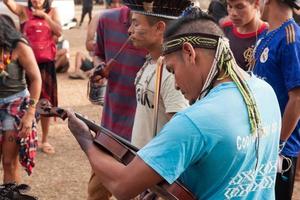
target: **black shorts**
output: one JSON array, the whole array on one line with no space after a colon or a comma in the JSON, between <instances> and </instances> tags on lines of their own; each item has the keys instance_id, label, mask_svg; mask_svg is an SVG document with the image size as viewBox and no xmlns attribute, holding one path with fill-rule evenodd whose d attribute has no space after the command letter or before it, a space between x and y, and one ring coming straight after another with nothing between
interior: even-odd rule
<instances>
[{"instance_id":1,"label":"black shorts","mask_svg":"<svg viewBox=\"0 0 300 200\"><path fill-rule=\"evenodd\" d=\"M281 173L277 173L275 189L275 194L276 200L290 200L292 199L294 184L296 169L297 161L297 157L293 157L285 156L292 160L291 166L288 171L282 174ZM283 169L287 169L289 163L285 160L283 160L283 166L282 164Z\"/></svg>"},{"instance_id":2,"label":"black shorts","mask_svg":"<svg viewBox=\"0 0 300 200\"><path fill-rule=\"evenodd\" d=\"M82 71L87 71L91 70L94 66L92 61L86 58L86 60L85 58L82 62L82 64L80 68Z\"/></svg>"},{"instance_id":3,"label":"black shorts","mask_svg":"<svg viewBox=\"0 0 300 200\"><path fill-rule=\"evenodd\" d=\"M92 12L93 7L83 7L82 9L82 13L84 13L84 14Z\"/></svg>"}]
</instances>

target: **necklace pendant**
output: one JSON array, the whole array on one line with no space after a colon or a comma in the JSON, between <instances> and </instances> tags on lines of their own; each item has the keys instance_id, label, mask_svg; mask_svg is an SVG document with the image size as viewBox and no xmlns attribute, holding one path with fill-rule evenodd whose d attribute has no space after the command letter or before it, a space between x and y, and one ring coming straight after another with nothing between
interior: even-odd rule
<instances>
[{"instance_id":1,"label":"necklace pendant","mask_svg":"<svg viewBox=\"0 0 300 200\"><path fill-rule=\"evenodd\" d=\"M268 60L269 53L269 49L267 46L263 51L260 57L260 62L262 63L266 63L267 59Z\"/></svg>"}]
</instances>

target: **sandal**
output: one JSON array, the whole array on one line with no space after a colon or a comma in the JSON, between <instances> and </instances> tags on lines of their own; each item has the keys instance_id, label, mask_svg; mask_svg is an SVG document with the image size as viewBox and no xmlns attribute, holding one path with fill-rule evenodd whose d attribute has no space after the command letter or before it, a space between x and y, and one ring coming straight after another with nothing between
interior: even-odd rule
<instances>
[{"instance_id":1,"label":"sandal","mask_svg":"<svg viewBox=\"0 0 300 200\"><path fill-rule=\"evenodd\" d=\"M51 155L55 153L54 147L50 144L47 142L43 143L42 142L41 148L42 152L47 153L45 154Z\"/></svg>"},{"instance_id":2,"label":"sandal","mask_svg":"<svg viewBox=\"0 0 300 200\"><path fill-rule=\"evenodd\" d=\"M85 75L83 73L77 72L73 72L75 73L70 73L69 76L70 79L80 79L84 80L85 79Z\"/></svg>"}]
</instances>

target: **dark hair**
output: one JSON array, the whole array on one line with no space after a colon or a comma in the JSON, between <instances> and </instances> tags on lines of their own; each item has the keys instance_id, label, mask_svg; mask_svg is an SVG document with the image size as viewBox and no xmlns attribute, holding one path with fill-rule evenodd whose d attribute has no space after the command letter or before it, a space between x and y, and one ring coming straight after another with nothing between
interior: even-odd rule
<instances>
[{"instance_id":1,"label":"dark hair","mask_svg":"<svg viewBox=\"0 0 300 200\"><path fill-rule=\"evenodd\" d=\"M159 22L160 21L166 22L164 23L167 25L173 20L161 17L158 17L145 15L148 22L151 26L152 26Z\"/></svg>"},{"instance_id":2,"label":"dark hair","mask_svg":"<svg viewBox=\"0 0 300 200\"><path fill-rule=\"evenodd\" d=\"M24 40L24 38L21 33L8 22L6 18L1 15L0 16L0 48L4 48L5 50L9 51L13 50L18 42Z\"/></svg>"},{"instance_id":3,"label":"dark hair","mask_svg":"<svg viewBox=\"0 0 300 200\"><path fill-rule=\"evenodd\" d=\"M280 0L280 2L282 2L288 5L292 8L294 8L298 10L299 10L300 6L300 5L299 1L295 0Z\"/></svg>"},{"instance_id":4,"label":"dark hair","mask_svg":"<svg viewBox=\"0 0 300 200\"><path fill-rule=\"evenodd\" d=\"M50 12L51 8L52 0L45 0L43 4L43 9L45 9L45 12L48 13ZM31 9L32 8L32 4L31 0L28 0L28 8Z\"/></svg>"},{"instance_id":5,"label":"dark hair","mask_svg":"<svg viewBox=\"0 0 300 200\"><path fill-rule=\"evenodd\" d=\"M0 16L4 18L10 25L16 29L17 28L12 18L8 15L4 14L0 14Z\"/></svg>"},{"instance_id":6,"label":"dark hair","mask_svg":"<svg viewBox=\"0 0 300 200\"><path fill-rule=\"evenodd\" d=\"M195 33L199 33L210 34L218 36L224 36L224 34L222 30L212 17L205 12L204 12L198 7L193 7L189 12L188 14L180 18L172 23L168 28L165 33L165 37L166 39L173 36L181 34Z\"/></svg>"},{"instance_id":7,"label":"dark hair","mask_svg":"<svg viewBox=\"0 0 300 200\"><path fill-rule=\"evenodd\" d=\"M226 1L216 0L212 0L210 4L209 5L208 10L208 14L209 14L213 17L216 22L220 22L218 21L228 15L227 8L227 3Z\"/></svg>"}]
</instances>

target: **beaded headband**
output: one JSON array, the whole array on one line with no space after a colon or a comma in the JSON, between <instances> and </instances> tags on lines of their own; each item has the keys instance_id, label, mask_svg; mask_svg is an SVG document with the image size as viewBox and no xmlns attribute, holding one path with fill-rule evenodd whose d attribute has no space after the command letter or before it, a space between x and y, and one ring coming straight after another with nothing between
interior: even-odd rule
<instances>
[{"instance_id":1,"label":"beaded headband","mask_svg":"<svg viewBox=\"0 0 300 200\"><path fill-rule=\"evenodd\" d=\"M183 34L177 35L166 40L163 45L163 55L169 54L176 51L180 50L185 42L189 42L192 46L198 48L213 49L217 49L218 43L220 36L210 34L198 33L189 33L187 34Z\"/></svg>"},{"instance_id":2,"label":"beaded headband","mask_svg":"<svg viewBox=\"0 0 300 200\"><path fill-rule=\"evenodd\" d=\"M189 0L123 0L123 3L127 6L134 12L145 15L150 16L158 17L168 19L177 19L182 13L185 9L192 5L191 1Z\"/></svg>"}]
</instances>

